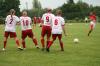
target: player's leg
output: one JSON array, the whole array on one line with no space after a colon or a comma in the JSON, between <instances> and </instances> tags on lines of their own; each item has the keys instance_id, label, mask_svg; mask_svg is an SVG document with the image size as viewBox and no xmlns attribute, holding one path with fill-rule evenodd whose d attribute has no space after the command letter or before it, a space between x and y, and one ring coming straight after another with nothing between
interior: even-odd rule
<instances>
[{"instance_id":1,"label":"player's leg","mask_svg":"<svg viewBox=\"0 0 100 66\"><path fill-rule=\"evenodd\" d=\"M46 33L45 27L43 25L41 35L41 39L42 49L44 52L45 46L45 42L44 37Z\"/></svg>"},{"instance_id":2,"label":"player's leg","mask_svg":"<svg viewBox=\"0 0 100 66\"><path fill-rule=\"evenodd\" d=\"M62 39L62 34L58 34L59 44L60 42L61 51L64 51L63 43L61 39Z\"/></svg>"},{"instance_id":3,"label":"player's leg","mask_svg":"<svg viewBox=\"0 0 100 66\"><path fill-rule=\"evenodd\" d=\"M90 29L88 33L88 37L90 35L94 28L94 25L92 21L90 24Z\"/></svg>"},{"instance_id":4,"label":"player's leg","mask_svg":"<svg viewBox=\"0 0 100 66\"><path fill-rule=\"evenodd\" d=\"M33 35L33 38L32 39L37 49L38 48L39 48L37 40Z\"/></svg>"},{"instance_id":5,"label":"player's leg","mask_svg":"<svg viewBox=\"0 0 100 66\"><path fill-rule=\"evenodd\" d=\"M56 39L57 35L56 34L52 34L52 39L49 43L46 50L49 52L49 49L53 43Z\"/></svg>"},{"instance_id":6,"label":"player's leg","mask_svg":"<svg viewBox=\"0 0 100 66\"><path fill-rule=\"evenodd\" d=\"M46 47L47 47L50 41L51 33L51 27L46 27L48 28L47 33L47 42Z\"/></svg>"},{"instance_id":7,"label":"player's leg","mask_svg":"<svg viewBox=\"0 0 100 66\"><path fill-rule=\"evenodd\" d=\"M37 40L34 35L32 31L32 29L31 29L27 31L28 33L29 38L30 37L37 48L39 48Z\"/></svg>"},{"instance_id":8,"label":"player's leg","mask_svg":"<svg viewBox=\"0 0 100 66\"><path fill-rule=\"evenodd\" d=\"M7 42L8 36L9 36L9 32L5 32L4 37L4 46L2 50L5 50Z\"/></svg>"},{"instance_id":9,"label":"player's leg","mask_svg":"<svg viewBox=\"0 0 100 66\"><path fill-rule=\"evenodd\" d=\"M25 39L26 38L22 38L22 44L24 50L26 48Z\"/></svg>"},{"instance_id":10,"label":"player's leg","mask_svg":"<svg viewBox=\"0 0 100 66\"><path fill-rule=\"evenodd\" d=\"M17 37L16 32L10 32L10 38L14 38L15 41L18 48L18 49L23 50L20 45L19 42L18 38Z\"/></svg>"},{"instance_id":11,"label":"player's leg","mask_svg":"<svg viewBox=\"0 0 100 66\"><path fill-rule=\"evenodd\" d=\"M26 47L25 39L27 36L27 31L22 31L21 37L22 39L22 44L24 50Z\"/></svg>"}]
</instances>

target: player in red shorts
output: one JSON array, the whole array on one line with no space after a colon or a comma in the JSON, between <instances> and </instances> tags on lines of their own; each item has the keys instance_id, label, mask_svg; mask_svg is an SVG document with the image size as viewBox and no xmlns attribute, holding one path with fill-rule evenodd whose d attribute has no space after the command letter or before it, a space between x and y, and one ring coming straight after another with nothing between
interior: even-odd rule
<instances>
[{"instance_id":1,"label":"player in red shorts","mask_svg":"<svg viewBox=\"0 0 100 66\"><path fill-rule=\"evenodd\" d=\"M90 29L88 33L88 37L89 36L91 32L92 32L95 27L96 23L96 14L93 12L91 12L89 17L90 21Z\"/></svg>"},{"instance_id":2,"label":"player in red shorts","mask_svg":"<svg viewBox=\"0 0 100 66\"><path fill-rule=\"evenodd\" d=\"M31 18L27 16L27 12L25 10L24 12L23 10L22 15L20 18L21 25L22 31L22 43L24 50L26 48L25 44L25 40L27 36L31 38L37 48L39 48L38 45L37 40L34 35L32 31L31 25L32 23Z\"/></svg>"},{"instance_id":3,"label":"player in red shorts","mask_svg":"<svg viewBox=\"0 0 100 66\"><path fill-rule=\"evenodd\" d=\"M48 45L46 50L49 52L49 49L50 47L56 39L58 37L61 49L61 51L64 51L62 39L62 32L63 30L66 37L65 27L64 29L65 22L63 18L61 17L62 13L62 11L61 10L57 10L57 16L54 17L52 23L52 40Z\"/></svg>"},{"instance_id":4,"label":"player in red shorts","mask_svg":"<svg viewBox=\"0 0 100 66\"><path fill-rule=\"evenodd\" d=\"M35 17L33 18L34 26L36 26L37 21L37 17Z\"/></svg>"},{"instance_id":5,"label":"player in red shorts","mask_svg":"<svg viewBox=\"0 0 100 66\"><path fill-rule=\"evenodd\" d=\"M19 23L19 19L16 15L15 17L15 10L13 9L10 10L10 15L7 16L5 21L6 23L5 24L5 28L4 41L4 48L1 50L5 50L7 42L8 37L10 36L10 38L14 38L14 40L15 40L18 47L18 49L22 50L20 46L19 41L16 34L16 25L18 21Z\"/></svg>"},{"instance_id":6,"label":"player in red shorts","mask_svg":"<svg viewBox=\"0 0 100 66\"><path fill-rule=\"evenodd\" d=\"M47 11L47 13L43 14L42 19L43 22L41 23L42 25L41 40L42 46L42 50L46 49L45 48L45 44L44 41L45 43L44 36L47 35L47 45L50 41L51 31L51 26L52 20L54 16L51 12L51 9L48 8Z\"/></svg>"}]
</instances>

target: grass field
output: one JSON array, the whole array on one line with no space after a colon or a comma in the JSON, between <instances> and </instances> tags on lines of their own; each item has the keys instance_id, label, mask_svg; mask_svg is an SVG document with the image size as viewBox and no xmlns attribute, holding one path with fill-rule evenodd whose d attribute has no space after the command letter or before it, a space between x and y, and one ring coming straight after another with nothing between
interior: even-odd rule
<instances>
[{"instance_id":1,"label":"grass field","mask_svg":"<svg viewBox=\"0 0 100 66\"><path fill-rule=\"evenodd\" d=\"M65 51L63 52L60 51L60 47L58 41L55 41L55 42L52 46L49 53L45 51L44 52L39 49L36 49L34 45L31 40L30 41L28 37L26 40L26 46L27 46L26 50L22 51L18 51L14 40L12 39L8 39L7 47L5 52L4 52L1 50L3 46L3 40L4 26L1 25L0 28L1 28L0 31L0 66L100 66L100 24L97 24L95 29L89 37L87 36L89 25L90 24L78 23L74 23L70 24L66 24L66 28L68 36L67 37L63 36L63 39ZM38 42L41 48L40 38L40 35L41 29L38 27L36 27L33 31L35 35L38 40ZM21 31L19 26L18 25L17 30L18 37L21 41ZM77 37L81 41L77 44L73 43L73 39Z\"/></svg>"}]
</instances>

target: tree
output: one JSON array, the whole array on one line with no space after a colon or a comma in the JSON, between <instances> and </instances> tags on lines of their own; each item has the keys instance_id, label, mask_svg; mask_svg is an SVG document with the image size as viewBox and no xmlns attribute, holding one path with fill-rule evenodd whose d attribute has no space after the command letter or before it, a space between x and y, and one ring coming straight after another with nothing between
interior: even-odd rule
<instances>
[{"instance_id":1,"label":"tree","mask_svg":"<svg viewBox=\"0 0 100 66\"><path fill-rule=\"evenodd\" d=\"M8 13L10 9L15 9L16 10L16 14L19 15L20 11L19 4L20 6L20 1L18 0L0 0L0 16L1 16L5 17Z\"/></svg>"},{"instance_id":2,"label":"tree","mask_svg":"<svg viewBox=\"0 0 100 66\"><path fill-rule=\"evenodd\" d=\"M68 4L74 4L74 1L72 0L67 0Z\"/></svg>"},{"instance_id":3,"label":"tree","mask_svg":"<svg viewBox=\"0 0 100 66\"><path fill-rule=\"evenodd\" d=\"M38 15L34 15L39 17L40 16L40 12L42 8L41 7L41 3L37 0L33 0L33 11L37 13L34 13Z\"/></svg>"},{"instance_id":4,"label":"tree","mask_svg":"<svg viewBox=\"0 0 100 66\"><path fill-rule=\"evenodd\" d=\"M41 9L41 3L37 0L33 0L33 9Z\"/></svg>"}]
</instances>

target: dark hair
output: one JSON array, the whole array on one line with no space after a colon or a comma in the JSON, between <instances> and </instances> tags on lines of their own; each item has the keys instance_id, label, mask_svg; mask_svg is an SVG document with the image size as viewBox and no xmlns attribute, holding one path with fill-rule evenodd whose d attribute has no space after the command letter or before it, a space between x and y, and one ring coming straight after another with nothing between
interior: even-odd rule
<instances>
[{"instance_id":1,"label":"dark hair","mask_svg":"<svg viewBox=\"0 0 100 66\"><path fill-rule=\"evenodd\" d=\"M56 13L58 15L62 15L62 10L57 10Z\"/></svg>"}]
</instances>

